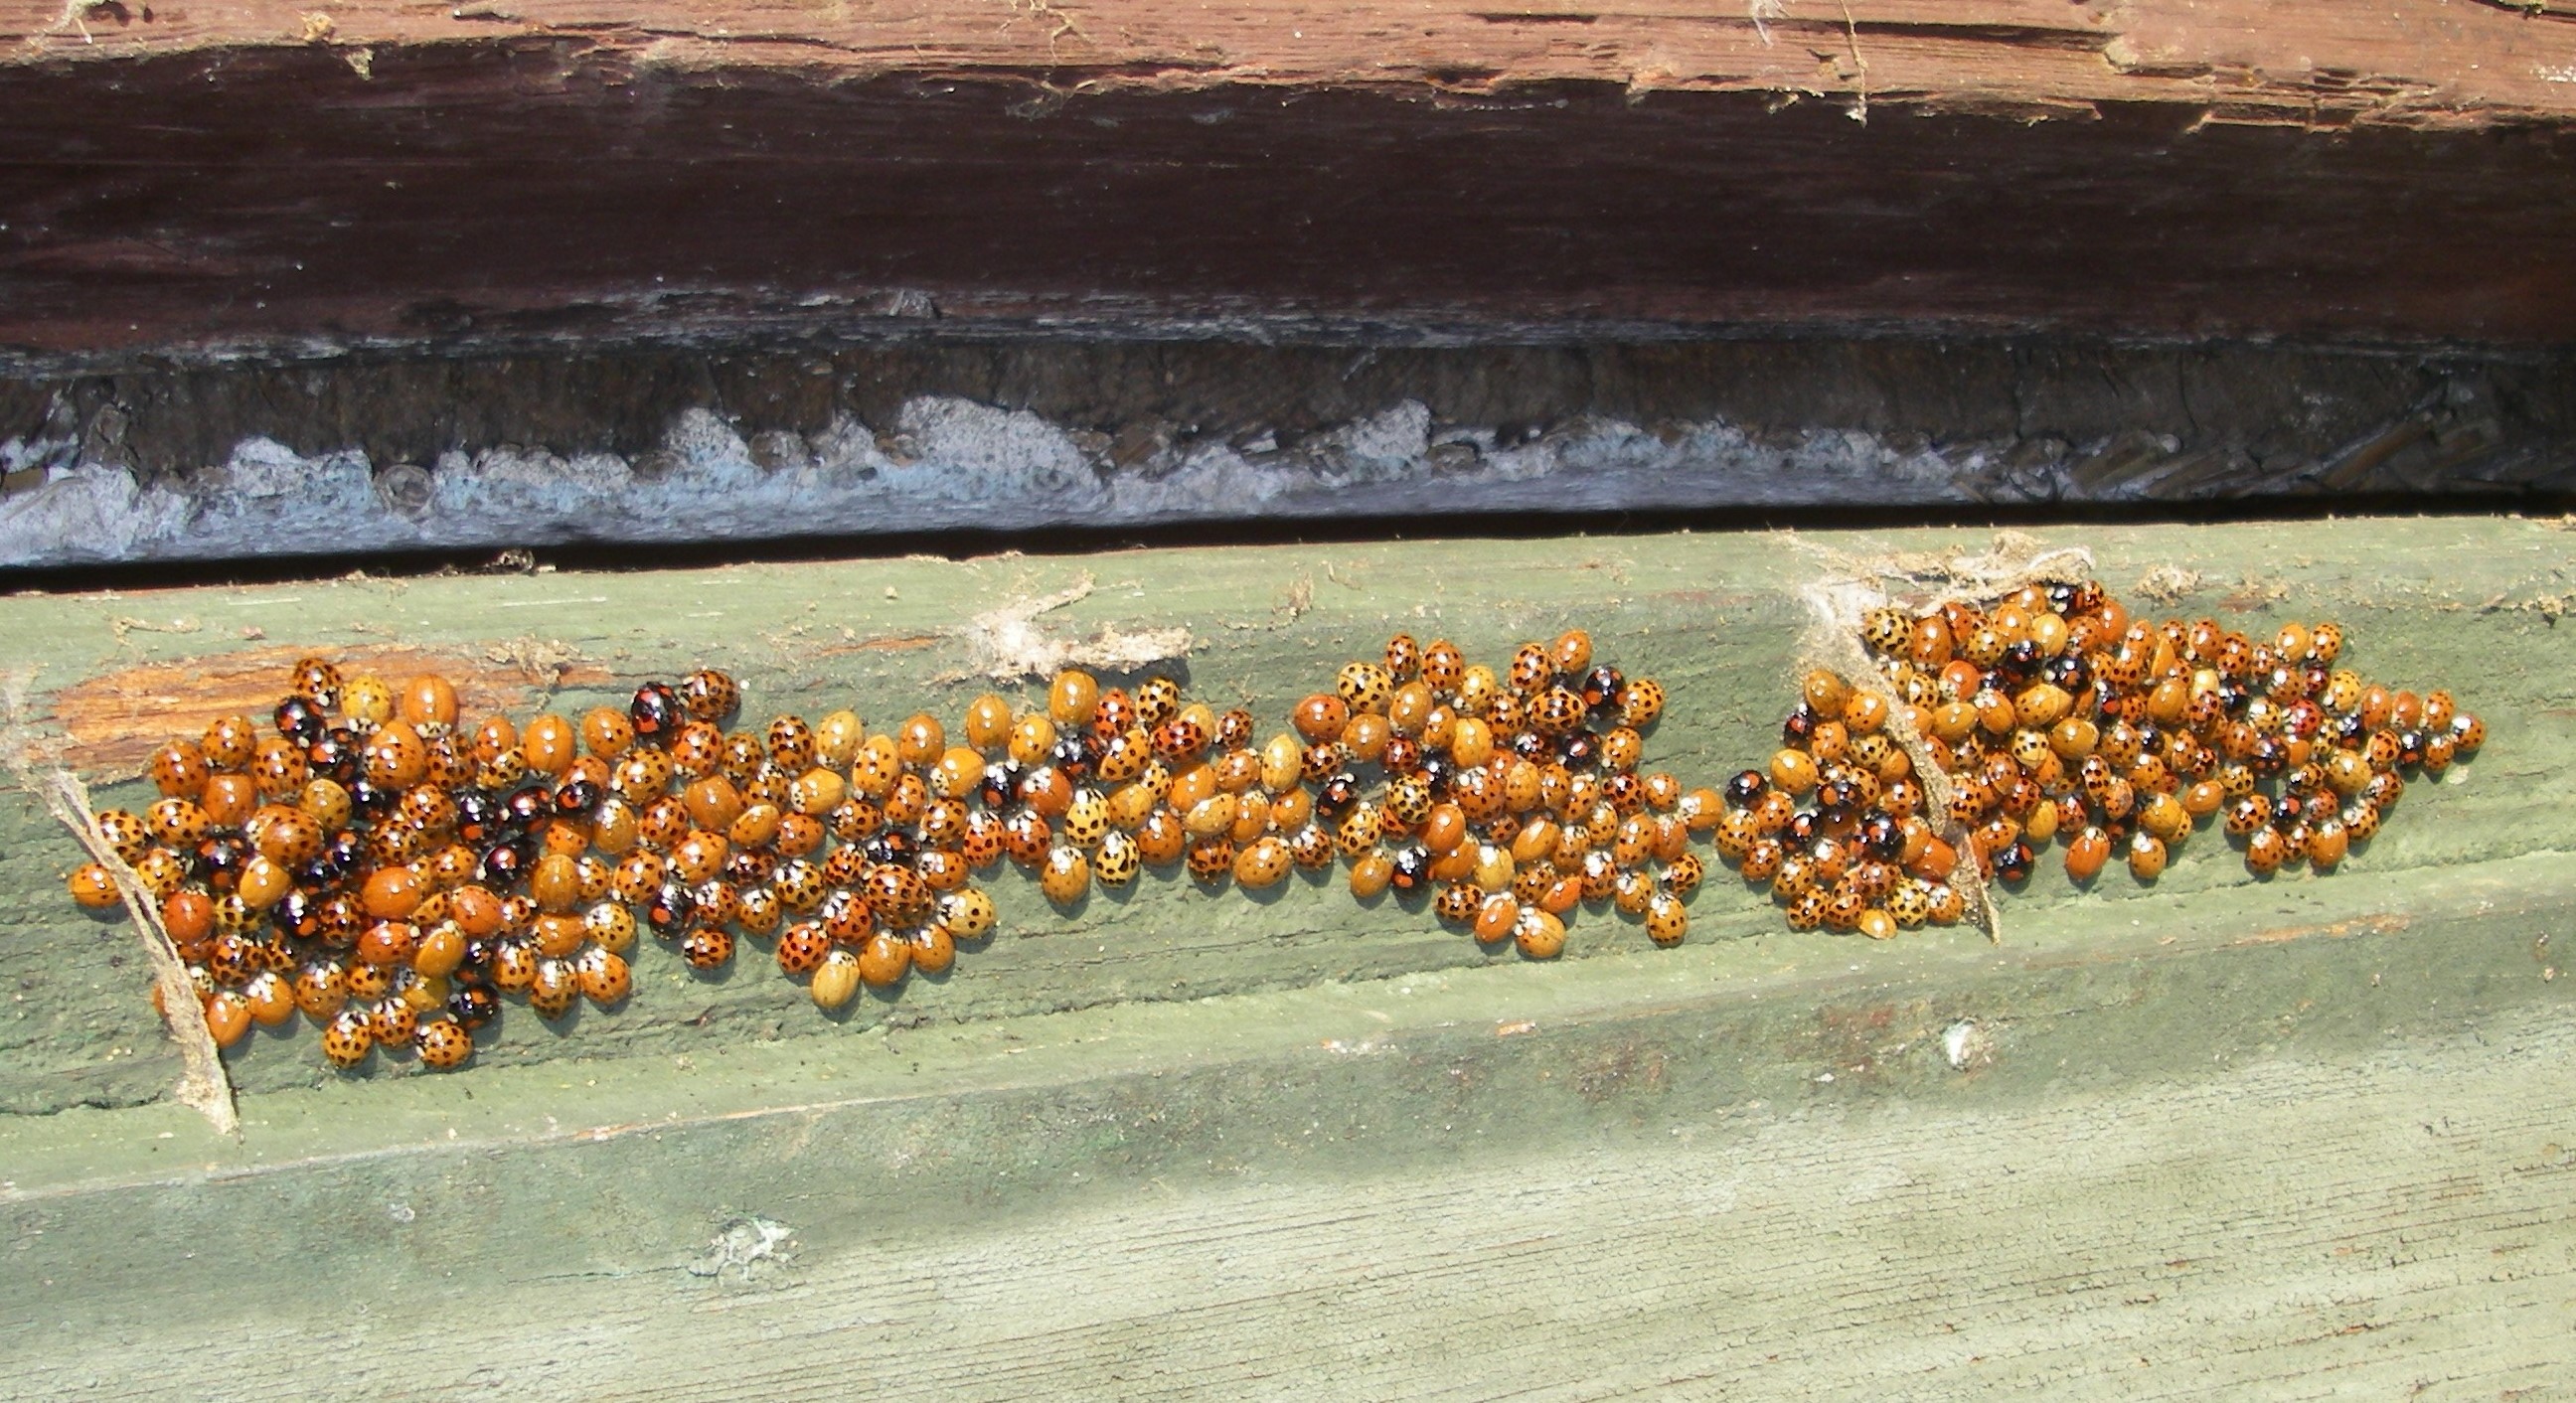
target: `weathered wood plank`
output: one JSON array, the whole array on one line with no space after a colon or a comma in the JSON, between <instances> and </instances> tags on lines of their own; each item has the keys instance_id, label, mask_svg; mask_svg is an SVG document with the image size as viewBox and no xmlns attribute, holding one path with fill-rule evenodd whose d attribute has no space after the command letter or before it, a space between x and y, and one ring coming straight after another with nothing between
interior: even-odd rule
<instances>
[{"instance_id":1,"label":"weathered wood plank","mask_svg":"<svg viewBox=\"0 0 2576 1403\"><path fill-rule=\"evenodd\" d=\"M323 12L286 0L159 11L14 0L0 8L0 35L16 61L93 62L202 51L318 49L370 78L376 51L420 46L563 40L653 70L772 68L831 80L901 70L946 77L994 70L1054 73L1087 90L1418 84L1461 95L1556 81L1613 81L1633 91L1742 90L1925 107L1963 106L2066 117L2088 102L2184 102L2217 108L2217 120L2475 126L2576 114L2576 101L2550 64L2563 56L2571 26L2548 6L2403 4L2365 11L2323 0L2070 7L2043 0L1856 0L1844 7L1797 0L1728 13L1662 0L1504 8L1429 3L1398 14L1295 0L1267 0L1219 14L1186 0L1094 0L971 8L751 3L650 8L567 0L444 8L348 2Z\"/></svg>"},{"instance_id":2,"label":"weathered wood plank","mask_svg":"<svg viewBox=\"0 0 2576 1403\"><path fill-rule=\"evenodd\" d=\"M256 1390L436 1397L501 1388L527 1396L1270 1396L1606 1397L1665 1388L1856 1396L1900 1375L1915 1396L2191 1397L2236 1390L2295 1397L2429 1385L2441 1397L2544 1385L2576 1365L2564 1312L2576 1245L2562 1209L2576 1101L2550 1069L2576 1050L2565 982L2546 979L2527 931L2564 925L2567 904L2496 909L2473 878L2461 909L2407 928L2216 944L2198 914L2133 932L2092 925L2083 952L1892 947L1867 966L1795 953L1767 977L1724 976L1712 950L1490 969L876 1035L856 1044L732 1042L694 1058L640 1057L251 1097L241 1146L162 1106L0 1123L11 1269L0 1281L9 1395L194 1396L212 1376ZM760 1223L789 1235L792 1259L717 1272L709 1239Z\"/></svg>"},{"instance_id":3,"label":"weathered wood plank","mask_svg":"<svg viewBox=\"0 0 2576 1403\"><path fill-rule=\"evenodd\" d=\"M1673 705L1649 747L1651 762L1711 780L1766 754L1791 692L1804 608L1794 593L1839 555L1978 542L1955 532L1688 536L1132 552L1090 557L882 561L661 573L327 581L251 588L0 600L18 668L37 667L36 714L98 697L103 673L282 646L395 643L483 659L511 687L559 663L631 681L710 660L745 678L756 714L851 705L882 725L925 705L953 714L983 682L934 680L973 667L972 615L1091 575L1099 588L1060 616L1068 631L1186 623L1198 638L1187 672L1200 695L1247 702L1273 718L1397 625L1492 652L1583 620L1605 655L1668 682ZM2372 872L2408 879L2376 910L2402 922L2445 908L2441 874L2576 846L2576 743L2564 690L2575 671L2547 611L2562 607L2573 534L2526 520L2368 520L2283 526L2106 528L2081 534L2115 585L2167 566L2183 572L2176 612L2221 611L2250 620L2335 615L2351 628L2355 663L2378 677L2452 686L2495 736L2484 758L2416 791L2372 848L2334 879L2255 883L2215 834L2201 836L2153 892L2116 880L2079 894L2051 869L2013 904L2035 939L2080 950L2094 927L2190 908L2235 936L2317 923L2300 913ZM978 1020L1121 1001L1175 999L1477 965L1492 958L1418 914L1354 913L1338 885L1294 884L1267 903L1155 882L1058 919L1017 876L997 879L1006 933L943 981L917 981L896 1000L864 1002L845 1022ZM16 795L0 810L0 977L16 981L0 1096L15 1111L149 1099L170 1082L125 938L73 912L55 886L72 849ZM557 1033L518 1013L482 1057L497 1066L615 1053L687 1053L715 1039L841 1037L752 953L719 981L693 976L663 951L645 950L632 1005L611 1019L583 1012ZM1766 901L1719 882L1694 901L1694 933L1735 973L1764 969L1778 949L1841 950L1831 936L1786 937ZM327 1077L307 1037L254 1040L232 1065L247 1090L310 1085ZM1577 922L1577 956L1632 950L1639 936L1615 918ZM567 708L611 698L613 689L584 681L556 694ZM91 715L53 715L78 739Z\"/></svg>"},{"instance_id":4,"label":"weathered wood plank","mask_svg":"<svg viewBox=\"0 0 2576 1403\"><path fill-rule=\"evenodd\" d=\"M1361 524L1438 517L1419 534L1473 531L1472 518L1545 516L1549 533L1569 530L1568 514L1968 508L1980 502L2121 503L2272 497L2484 496L2498 512L2576 491L2576 353L2416 353L2278 346L2081 346L2052 342L1874 338L1437 347L1087 341L622 348L553 359L416 357L284 366L186 366L0 381L0 519L0 567L275 556L280 544L376 566L384 554L684 542L1012 531L1171 529L1185 521L1276 532L1295 517Z\"/></svg>"},{"instance_id":5,"label":"weathered wood plank","mask_svg":"<svg viewBox=\"0 0 2576 1403\"><path fill-rule=\"evenodd\" d=\"M1509 10L1439 3L1392 12L1295 2L1217 10L1177 0L949 7L462 5L252 3L214 7L16 1L1 11L0 99L19 117L0 138L0 202L12 210L0 347L68 362L775 334L877 337L1034 330L1400 339L1726 328L2043 330L2092 334L2565 342L2576 322L2567 203L2533 196L2565 185L2576 86L2563 81L2571 25L2554 10L2439 1L2085 5L1769 0L1723 12L1658 3Z\"/></svg>"}]
</instances>

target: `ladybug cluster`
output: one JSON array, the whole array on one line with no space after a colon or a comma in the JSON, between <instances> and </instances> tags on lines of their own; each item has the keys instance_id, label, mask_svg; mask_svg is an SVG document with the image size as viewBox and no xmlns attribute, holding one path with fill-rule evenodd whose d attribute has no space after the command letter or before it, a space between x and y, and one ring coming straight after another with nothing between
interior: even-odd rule
<instances>
[{"instance_id":1,"label":"ladybug cluster","mask_svg":"<svg viewBox=\"0 0 2576 1403\"><path fill-rule=\"evenodd\" d=\"M1854 688L1832 671L1819 669L1805 676L1802 700L1783 723L1783 745L1765 769L1748 769L1728 781L1712 839L1717 851L1751 883L1767 883L1792 929L1857 931L1879 939L1892 938L1900 928L1954 924L1966 914L1966 896L1953 882L1959 853L1936 829L1909 751L1896 740L1888 700L1874 691Z\"/></svg>"},{"instance_id":2,"label":"ladybug cluster","mask_svg":"<svg viewBox=\"0 0 2576 1403\"><path fill-rule=\"evenodd\" d=\"M861 985L893 986L915 968L938 974L953 965L959 942L977 940L994 924L990 897L971 885L953 844L935 841L955 827L953 815L905 768L941 754L945 742L935 722L915 717L893 737L869 734L855 713L841 709L815 720L780 714L757 730L724 728L740 709L740 689L727 674L703 668L674 683L646 682L628 704L602 806L621 822L608 902L703 974L730 967L741 939L771 940L780 966L810 979L815 999L829 1008L847 1003ZM584 721L613 727L617 713L602 708Z\"/></svg>"},{"instance_id":3,"label":"ladybug cluster","mask_svg":"<svg viewBox=\"0 0 2576 1403\"><path fill-rule=\"evenodd\" d=\"M164 796L140 815L113 809L97 814L98 833L138 872L196 985L219 1046L302 1013L325 1025L325 1058L351 1069L377 1050L414 1052L433 1069L462 1065L508 994L553 1019L583 998L613 1006L631 989L628 952L647 931L701 972L725 969L742 939L773 940L775 962L827 1010L918 971L937 976L996 925L996 904L972 879L1010 857L1059 907L1079 904L1094 882L1125 886L1145 867L1184 863L1204 883L1270 886L1295 865L1282 834L1309 826L1313 798L1298 786L1293 742L1255 749L1251 714L1189 702L1171 679L1150 678L1132 695L1073 670L1054 677L1044 708L1020 714L995 694L970 703L956 744L936 717L916 714L889 734L869 732L853 712L773 718L760 732L724 729L741 705L737 683L713 669L639 687L626 707L460 726L453 685L427 676L400 689L313 658L299 662L267 732L236 716L154 751L148 774ZM107 869L89 863L67 879L79 905L111 908L121 897Z\"/></svg>"},{"instance_id":4,"label":"ladybug cluster","mask_svg":"<svg viewBox=\"0 0 2576 1403\"><path fill-rule=\"evenodd\" d=\"M456 691L445 678L423 675L397 690L378 676L343 677L330 662L303 659L265 729L242 715L215 720L196 740L172 739L151 754L147 774L161 795L140 814L112 809L96 815L97 832L135 871L197 987L214 1040L229 1047L256 1025L277 1027L302 1014L323 1026L322 1052L335 1067L355 1067L377 1049L414 1055L433 1069L460 1066L509 994L551 1019L583 1000L613 1006L628 994L634 922L608 897L615 873L604 853L635 846L637 816L610 794L611 760L632 738L625 719L609 712L587 719L579 732L561 717L538 717L523 734L503 717L460 726ZM70 874L70 893L84 907L114 906L120 896L107 870L93 863Z\"/></svg>"},{"instance_id":5,"label":"ladybug cluster","mask_svg":"<svg viewBox=\"0 0 2576 1403\"><path fill-rule=\"evenodd\" d=\"M915 715L890 734L863 735L848 712L825 718L819 727L835 741L819 753L829 787L847 767L847 797L818 812L838 844L816 870L769 883L797 919L777 935L775 958L788 977L805 979L814 1002L828 1009L846 1003L860 986L890 988L914 968L933 975L949 969L959 943L983 939L995 926L996 905L971 881L1005 861L1035 876L1043 895L1060 908L1079 906L1095 884L1126 887L1146 868L1182 863L1204 882L1269 886L1290 866L1273 828L1302 821L1303 809L1267 786L1248 711L1215 712L1167 678L1150 678L1132 694L1075 669L1053 677L1043 706L1020 711L994 693L970 701L955 737L935 716ZM803 725L792 717L773 722L772 733Z\"/></svg>"},{"instance_id":6,"label":"ladybug cluster","mask_svg":"<svg viewBox=\"0 0 2576 1403\"><path fill-rule=\"evenodd\" d=\"M995 929L998 908L976 880L1009 860L1062 909L1155 867L1253 891L1342 864L1353 896L1418 903L1483 944L1554 958L1580 906L1611 906L1663 947L1681 943L1703 871L1695 837L1784 904L1790 927L1872 935L1963 919L1969 876L2023 883L2054 840L2074 881L2093 881L2116 853L2139 881L2154 880L2195 826L2219 817L2258 876L2300 863L2327 872L2375 834L2412 773L2437 775L2485 737L2445 692L2394 691L2340 668L2341 628L2290 624L2261 644L2208 620L2147 623L2089 582L2028 586L1990 605L1871 612L1861 630L1876 679L1811 671L1770 763L1709 790L1640 767L1664 689L1597 660L1584 631L1518 647L1498 672L1443 641L1394 636L1378 661L1352 661L1265 740L1249 710L1216 710L1159 676L1126 690L1068 669L1025 711L993 693L972 700L955 733L926 713L878 734L848 710L732 731L741 689L710 668L638 687L626 707L461 723L455 687L434 675L396 686L305 658L264 726L234 715L152 752L153 804L96 815L98 836L132 867L184 961L219 1045L303 1016L323 1025L322 1054L344 1070L380 1051L456 1068L510 999L549 1019L626 999L639 931L704 973L726 969L743 939L768 942L777 965L827 1011L919 972L936 977ZM69 873L74 901L105 909L123 898L104 865Z\"/></svg>"},{"instance_id":7,"label":"ladybug cluster","mask_svg":"<svg viewBox=\"0 0 2576 1403\"><path fill-rule=\"evenodd\" d=\"M2372 838L2406 786L2401 771L2436 775L2484 742L2484 724L2457 709L2449 693L2394 690L2339 667L2345 637L2338 623L2285 624L2265 643L2207 620L2147 622L2093 583L2028 587L1984 612L1956 603L1918 617L1885 610L1864 622L1865 642L1943 770L1952 776L1950 813L2006 882L2028 877L2034 844L2063 841L2069 876L2088 881L2118 852L2138 881L2154 880L2194 825L2219 814L2258 877L2302 862L2323 873L2339 865L2354 843Z\"/></svg>"},{"instance_id":8,"label":"ladybug cluster","mask_svg":"<svg viewBox=\"0 0 2576 1403\"><path fill-rule=\"evenodd\" d=\"M2437 775L2484 742L2484 726L2443 692L2396 691L2338 666L2345 636L2337 623L2285 624L2263 643L2209 620L2146 622L2090 581L2027 586L1983 610L1958 601L1918 613L1882 608L1864 618L1861 639L1886 688L1857 689L1827 670L1811 674L1767 773L1748 770L1728 788L1735 810L1719 828L1718 847L1753 876L1770 873L1793 926L1824 925L1885 936L1923 910L1900 883L1883 907L1866 899L1878 880L1851 881L1870 856L1895 863L1912 879L1933 884L1956 867L1955 836L1983 877L2016 886L2032 877L2041 849L2059 842L2069 878L2088 884L2118 855L2136 881L2155 881L2194 829L2217 816L2257 877L2301 864L2328 873L2377 833L2412 773ZM1883 740L1890 698L1941 773L1947 801L1934 813L1904 749ZM1813 861L1784 885L1779 875L1804 857ZM1813 888L1841 866L1819 903Z\"/></svg>"},{"instance_id":9,"label":"ladybug cluster","mask_svg":"<svg viewBox=\"0 0 2576 1403\"><path fill-rule=\"evenodd\" d=\"M1486 944L1512 943L1529 958L1552 958L1563 951L1567 920L1583 903L1608 904L1642 923L1655 945L1678 945L1688 929L1687 899L1700 883L1704 864L1688 850L1693 834L1714 826L1721 806L1712 790L1687 791L1669 772L1640 773L1644 735L1662 715L1665 698L1661 684L1594 661L1589 635L1579 630L1517 648L1501 672L1468 659L1445 638L1424 646L1406 634L1390 639L1381 661L1353 661L1340 670L1334 690L1305 697L1292 714L1296 735L1271 741L1271 765L1312 787L1314 822L1288 837L1290 853L1306 867L1345 860L1352 894L1367 900L1389 890L1425 897L1438 917Z\"/></svg>"}]
</instances>

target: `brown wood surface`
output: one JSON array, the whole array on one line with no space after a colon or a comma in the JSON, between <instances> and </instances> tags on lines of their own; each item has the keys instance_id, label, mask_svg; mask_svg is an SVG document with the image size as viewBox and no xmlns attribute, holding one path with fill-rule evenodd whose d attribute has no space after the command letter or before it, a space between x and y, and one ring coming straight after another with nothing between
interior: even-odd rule
<instances>
[{"instance_id":1,"label":"brown wood surface","mask_svg":"<svg viewBox=\"0 0 2576 1403\"><path fill-rule=\"evenodd\" d=\"M141 5L0 5L0 347L41 365L169 353L443 347L740 334L1265 333L1347 337L1893 329L2546 342L2576 337L2576 22L2551 8L2408 0L2382 5L1757 0L1718 7L1095 4L612 7L589 3Z\"/></svg>"},{"instance_id":2,"label":"brown wood surface","mask_svg":"<svg viewBox=\"0 0 2576 1403\"><path fill-rule=\"evenodd\" d=\"M638 70L775 69L834 80L896 72L959 78L994 71L1042 73L1061 92L1421 84L1464 95L1544 82L1616 82L1631 92L1728 90L2069 116L2089 102L2182 102L2208 106L2215 122L2483 127L2520 118L2565 119L2576 107L2576 12L2548 4L2422 0L2367 6L2331 0L2162 0L2071 4L2061 0L1782 0L1731 3L1432 0L1377 6L1282 0L1211 7L1199 0L992 0L961 4L626 4L592 0L517 0L449 5L257 0L203 6L16 0L0 7L0 38L27 60L309 47L332 53L363 74L383 47L549 40L559 57L614 57Z\"/></svg>"}]
</instances>

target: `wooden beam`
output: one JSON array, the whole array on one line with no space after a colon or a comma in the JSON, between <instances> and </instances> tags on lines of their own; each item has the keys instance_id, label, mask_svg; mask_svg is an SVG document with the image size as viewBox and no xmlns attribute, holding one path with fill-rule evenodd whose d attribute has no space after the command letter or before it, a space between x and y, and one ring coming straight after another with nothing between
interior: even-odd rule
<instances>
[{"instance_id":1,"label":"wooden beam","mask_svg":"<svg viewBox=\"0 0 2576 1403\"><path fill-rule=\"evenodd\" d=\"M2547 343L2576 333L2575 214L2541 193L2566 184L2576 86L2561 77L2570 22L2550 9L2414 0L2379 6L1758 3L1722 15L1651 5L1369 12L1298 4L1209 9L1149 0L945 11L747 7L638 16L581 4L156 7L11 4L0 96L20 117L1 138L0 346L44 362L794 333L838 338L1088 331L1396 339L1884 328Z\"/></svg>"},{"instance_id":2,"label":"wooden beam","mask_svg":"<svg viewBox=\"0 0 2576 1403\"><path fill-rule=\"evenodd\" d=\"M1274 724L1349 657L1374 656L1396 626L1491 652L1583 622L1607 659L1665 681L1673 699L1649 762L1710 783L1768 754L1792 694L1809 611L1797 592L1849 559L1887 550L1978 544L1953 532L1429 542L755 566L682 572L453 576L0 600L16 668L34 670L28 711L112 804L149 797L128 775L151 723L188 730L245 703L248 670L306 648L462 662L469 696L576 709L623 697L638 680L710 662L743 678L753 719L853 706L880 729L921 708L954 717L979 689L988 612L1092 580L1089 596L1038 621L1064 634L1183 625L1196 640L1181 668L1199 695L1252 705ZM2094 549L2105 580L2132 587L2152 570L2177 615L2343 619L2358 667L2400 683L2449 686L2493 731L2489 757L2417 790L2350 874L2327 880L2255 884L2221 839L2205 834L2151 893L2116 880L2088 896L2051 870L2013 905L2033 919L2116 923L2188 897L2218 939L2347 919L2297 913L2375 871L2419 885L2392 910L2444 909L2452 873L2576 840L2576 798L2539 778L2576 771L2576 743L2557 716L2567 570L2576 535L2518 519L2376 519L2272 526L2108 528L2063 538ZM1483 965L1494 959L1421 914L1355 911L1338 885L1290 884L1274 902L1205 893L1178 879L1092 900L1069 920L1051 913L1029 882L997 880L1007 934L952 974L852 1010L845 1021L971 1020L1130 1000L1178 999ZM79 858L24 795L0 800L0 975L27 981L0 1104L22 1112L154 1098L169 1085L129 944L60 899L60 873ZM633 1005L616 1017L579 1016L566 1033L517 1015L481 1057L493 1066L622 1053L686 1054L711 1038L835 1035L754 953L713 982L648 950ZM1763 969L1777 943L1839 950L1841 941L1787 937L1768 901L1716 882L1694 904L1694 926L1738 973ZM257 1037L233 1062L236 1081L253 1093L332 1081L309 1037ZM1599 917L1576 924L1578 955L1634 953L1642 937L1623 921ZM1981 936L1925 937L1974 953Z\"/></svg>"},{"instance_id":3,"label":"wooden beam","mask_svg":"<svg viewBox=\"0 0 2576 1403\"><path fill-rule=\"evenodd\" d=\"M2295 1376L2376 1390L2440 1376L2477 1393L2545 1386L2576 1367L2566 1330L2542 1327L2570 1287L2568 1054L2565 852L2576 845L2565 522L2365 519L2050 533L2177 615L2340 619L2370 675L2449 685L2490 724L2481 757L2409 792L2382 835L2333 876L2254 881L2220 838L2197 836L2155 888L2071 889L2051 865L2009 904L2006 942L1928 930L1885 944L1781 929L1769 903L1720 877L1698 894L1689 943L1657 952L1619 920L1587 916L1565 962L1493 960L1421 916L1294 884L1274 903L1157 882L1059 919L1006 877L1004 935L951 974L826 1020L754 956L710 982L647 944L630 1006L547 1031L520 1010L462 1074L331 1077L302 1038L257 1037L233 1057L244 1130L234 1142L157 1097L171 1081L129 935L72 913L57 884L72 848L14 791L0 806L0 1171L0 1338L14 1390L192 1397L214 1373L261 1393L491 1389L544 1398L674 1390L774 1398L820 1376L890 1394L1270 1394L1850 1388L1903 1371L1923 1397L1987 1397L1999 1383L2079 1398L2263 1390ZM855 703L872 720L964 699L982 612L1091 579L1049 628L1187 626L1192 688L1276 713L1395 625L1489 649L1580 621L1604 654L1671 687L1652 760L1708 776L1762 754L1792 690L1809 583L1863 560L1986 546L1955 531L1417 543L378 580L0 599L30 722L115 798L142 696L174 727L238 702L238 672L284 648L349 648L384 665L439 657L492 700L577 706L700 659L740 673L754 713Z\"/></svg>"}]
</instances>

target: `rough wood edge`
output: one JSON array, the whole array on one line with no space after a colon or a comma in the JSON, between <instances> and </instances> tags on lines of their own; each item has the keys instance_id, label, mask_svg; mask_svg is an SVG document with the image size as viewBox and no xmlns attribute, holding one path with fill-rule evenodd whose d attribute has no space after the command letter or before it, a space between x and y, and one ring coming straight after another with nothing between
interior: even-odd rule
<instances>
[{"instance_id":1,"label":"rough wood edge","mask_svg":"<svg viewBox=\"0 0 2576 1403\"><path fill-rule=\"evenodd\" d=\"M296 658L322 649L317 645L272 645L136 663L90 675L53 694L50 721L63 733L57 757L75 770L130 779L155 747L173 735L235 713L264 717L285 689L282 679ZM613 676L605 666L573 651L524 637L473 648L420 646L406 643L356 643L333 646L326 651L343 668L397 679L435 672L456 685L465 714L486 715L543 707L543 699L568 686L606 684ZM183 626L156 626L155 632L196 632L199 625L191 618ZM115 625L120 640L129 621L120 618Z\"/></svg>"},{"instance_id":2,"label":"rough wood edge","mask_svg":"<svg viewBox=\"0 0 2576 1403\"><path fill-rule=\"evenodd\" d=\"M2520 34L2570 17L2551 0L2487 0L2463 9L2421 0L2368 14L2324 0L2225 0L2216 6L2157 0L2072 9L1990 0L1964 7L1891 0L1754 0L1732 13L1654 0L1523 11L1432 4L1391 31L1374 16L1301 0L1261 0L1223 24L1173 0L1027 0L913 13L873 4L799 10L745 3L636 7L577 0L522 0L510 5L417 6L347 0L325 12L301 0L245 0L210 12L153 14L107 0L14 0L0 6L0 67L99 62L123 57L309 51L334 57L359 82L374 82L389 53L426 47L556 42L612 55L632 74L794 73L827 81L904 72L931 79L1006 75L1029 88L1028 115L1044 117L1072 95L1121 90L1185 93L1233 85L1291 89L1375 87L1460 107L1508 99L1515 87L1570 78L1616 82L1636 101L1659 92L1746 91L1833 104L1865 126L1873 110L1992 113L2027 121L2101 121L2105 104L2142 100L2195 109L2205 122L2326 129L2371 125L2461 130L2568 121L2576 107L2544 65L2511 63ZM1586 42L1550 41L1546 29L1579 19Z\"/></svg>"},{"instance_id":3,"label":"rough wood edge","mask_svg":"<svg viewBox=\"0 0 2576 1403\"><path fill-rule=\"evenodd\" d=\"M25 720L25 692L33 671L13 671L0 678L0 707L5 707L5 720L0 723L0 755L14 776L113 878L131 923L154 970L156 1002L184 1067L173 1098L204 1115L218 1133L237 1137L240 1129L233 1088L194 986L156 908L132 867L99 834L87 790L77 775L57 762L40 764L38 757L46 748Z\"/></svg>"},{"instance_id":4,"label":"rough wood edge","mask_svg":"<svg viewBox=\"0 0 2576 1403\"><path fill-rule=\"evenodd\" d=\"M1068 667L1131 673L1162 662L1186 659L1194 641L1187 626L1124 631L1107 624L1087 639L1064 638L1039 626L1038 617L1088 598L1096 587L1095 577L1087 571L1070 587L1040 597L1017 597L994 609L973 615L962 635L976 656L969 674L944 674L930 680L934 683L963 680L964 675L979 675L996 681L1043 680Z\"/></svg>"}]
</instances>

